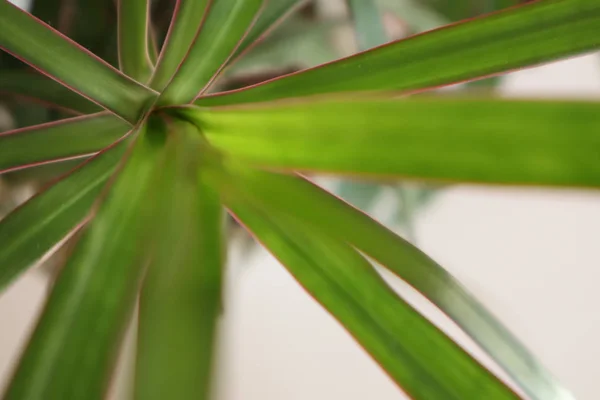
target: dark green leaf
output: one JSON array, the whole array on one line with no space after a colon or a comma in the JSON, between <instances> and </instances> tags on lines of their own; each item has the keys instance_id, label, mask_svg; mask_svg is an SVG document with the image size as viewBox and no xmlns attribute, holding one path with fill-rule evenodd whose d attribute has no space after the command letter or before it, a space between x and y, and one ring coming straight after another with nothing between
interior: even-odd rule
<instances>
[{"instance_id":1,"label":"dark green leaf","mask_svg":"<svg viewBox=\"0 0 600 400\"><path fill-rule=\"evenodd\" d=\"M55 107L69 111L85 114L102 111L102 108L97 105L60 84L42 75L18 70L3 70L0 76L0 93L8 95L35 101L50 107Z\"/></svg>"},{"instance_id":2,"label":"dark green leaf","mask_svg":"<svg viewBox=\"0 0 600 400\"><path fill-rule=\"evenodd\" d=\"M131 128L128 124L108 113L102 113L73 118L6 132L0 135L0 174L13 169L19 169L91 154L99 151L113 143L123 136Z\"/></svg>"},{"instance_id":3,"label":"dark green leaf","mask_svg":"<svg viewBox=\"0 0 600 400\"><path fill-rule=\"evenodd\" d=\"M394 293L366 260L346 244L309 228L296 218L285 217L269 209L255 209L238 199L231 202L231 209L268 249L279 259L306 290L330 312L357 340L408 395L415 400L512 399L519 399L516 395L456 344Z\"/></svg>"},{"instance_id":4,"label":"dark green leaf","mask_svg":"<svg viewBox=\"0 0 600 400\"><path fill-rule=\"evenodd\" d=\"M143 267L147 262L147 241L152 225L155 194L152 190L161 170L165 132L152 125L146 130L142 128L131 154L97 211L91 223L85 228L68 261L60 273L7 391L5 400L44 400L48 399L77 400L84 399L95 400L102 399L123 331L134 304Z\"/></svg>"},{"instance_id":5,"label":"dark green leaf","mask_svg":"<svg viewBox=\"0 0 600 400\"><path fill-rule=\"evenodd\" d=\"M146 82L150 77L152 73L152 67L148 50L148 43L150 15L150 0L118 0L119 59L121 70L127 75L141 82Z\"/></svg>"},{"instance_id":6,"label":"dark green leaf","mask_svg":"<svg viewBox=\"0 0 600 400\"><path fill-rule=\"evenodd\" d=\"M0 290L4 289L15 278L43 256L72 231L88 214L101 189L112 174L126 148L127 141L122 141L91 159L33 197L0 221Z\"/></svg>"},{"instance_id":7,"label":"dark green leaf","mask_svg":"<svg viewBox=\"0 0 600 400\"><path fill-rule=\"evenodd\" d=\"M181 64L177 72L161 96L160 103L164 105L187 103L193 101L196 96L205 90L222 69L254 22L264 0L214 0L211 5L204 21L185 59Z\"/></svg>"},{"instance_id":8,"label":"dark green leaf","mask_svg":"<svg viewBox=\"0 0 600 400\"><path fill-rule=\"evenodd\" d=\"M596 34L600 28L600 3L596 0L544 0L447 27L399 41L335 62L277 79L245 89L201 98L196 103L205 106L254 102L330 93L372 91L415 91L487 76L558 59L600 48L600 37Z\"/></svg>"},{"instance_id":9,"label":"dark green leaf","mask_svg":"<svg viewBox=\"0 0 600 400\"><path fill-rule=\"evenodd\" d=\"M403 177L442 181L600 187L600 164L598 160L600 117L597 104L592 102L540 101L516 101L484 99L420 97L412 99L363 101L296 103L262 106L200 110L189 107L183 112L201 127L211 143L225 152L255 164L270 168Z\"/></svg>"},{"instance_id":10,"label":"dark green leaf","mask_svg":"<svg viewBox=\"0 0 600 400\"><path fill-rule=\"evenodd\" d=\"M135 122L149 105L150 101L156 97L156 93L129 78L72 41L7 1L0 1L0 47L23 60L62 84L68 86L95 102L119 115L130 122Z\"/></svg>"},{"instance_id":11,"label":"dark green leaf","mask_svg":"<svg viewBox=\"0 0 600 400\"><path fill-rule=\"evenodd\" d=\"M159 229L154 257L145 279L140 299L136 377L136 398L141 400L188 399L202 400L209 398L216 323L220 308L221 279L223 238L222 225L222 208L217 194L200 181L199 174L202 146L197 128L190 123L171 123L167 148L167 162L164 168L165 179L161 191L161 207L156 216Z\"/></svg>"}]
</instances>

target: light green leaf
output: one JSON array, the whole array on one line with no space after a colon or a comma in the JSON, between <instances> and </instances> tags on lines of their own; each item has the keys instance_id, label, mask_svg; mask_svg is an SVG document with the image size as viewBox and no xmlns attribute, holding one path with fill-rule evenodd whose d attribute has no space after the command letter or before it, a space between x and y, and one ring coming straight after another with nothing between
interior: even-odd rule
<instances>
[{"instance_id":1,"label":"light green leaf","mask_svg":"<svg viewBox=\"0 0 600 400\"><path fill-rule=\"evenodd\" d=\"M239 199L231 200L230 208L268 249L279 259L306 290L329 311L370 354L402 389L414 400L515 399L519 397L404 301L395 294L367 261L348 245L307 227L300 219L277 213L268 208L256 209Z\"/></svg>"},{"instance_id":2,"label":"light green leaf","mask_svg":"<svg viewBox=\"0 0 600 400\"><path fill-rule=\"evenodd\" d=\"M126 163L100 205L92 222L85 228L68 261L60 273L6 393L4 400L44 400L48 399L77 400L83 399L102 400L123 332L134 304L143 267L147 262L148 243L155 209L153 185L160 175L163 152L164 133L152 123L147 130L142 129Z\"/></svg>"},{"instance_id":3,"label":"light green leaf","mask_svg":"<svg viewBox=\"0 0 600 400\"><path fill-rule=\"evenodd\" d=\"M600 37L596 34L600 28L600 3L596 0L546 0L536 2L412 37L318 67L277 79L241 90L204 97L198 100L197 104L205 106L245 103L332 93L371 91L415 91L487 76L558 59L600 48Z\"/></svg>"},{"instance_id":4,"label":"light green leaf","mask_svg":"<svg viewBox=\"0 0 600 400\"><path fill-rule=\"evenodd\" d=\"M148 39L149 35L150 9L150 0L118 0L118 28L119 50L119 62L121 70L127 75L141 82L146 82L150 77L152 73L152 65L150 59Z\"/></svg>"},{"instance_id":5,"label":"light green leaf","mask_svg":"<svg viewBox=\"0 0 600 400\"><path fill-rule=\"evenodd\" d=\"M202 147L200 135L196 127L186 122L175 122L170 125L164 181L161 192L161 207L156 216L159 229L154 256L145 279L140 299L136 377L136 398L141 400L188 399L202 400L209 398L216 324L220 309L221 280L223 237L222 227L223 215L218 195L199 180L200 161L202 157Z\"/></svg>"},{"instance_id":6,"label":"light green leaf","mask_svg":"<svg viewBox=\"0 0 600 400\"><path fill-rule=\"evenodd\" d=\"M156 93L124 75L77 44L7 1L0 1L0 47L23 60L60 83L71 88L130 122L136 122L156 96Z\"/></svg>"},{"instance_id":7,"label":"light green leaf","mask_svg":"<svg viewBox=\"0 0 600 400\"><path fill-rule=\"evenodd\" d=\"M307 3L307 0L268 0L255 24L252 27L237 49L232 60L241 55L246 50L271 31L271 29L296 10L303 4Z\"/></svg>"},{"instance_id":8,"label":"light green leaf","mask_svg":"<svg viewBox=\"0 0 600 400\"><path fill-rule=\"evenodd\" d=\"M34 101L50 107L54 107L76 113L87 114L102 111L102 108L92 102L54 81L40 74L31 73L26 71L12 70L2 70L0 77L0 93L7 95Z\"/></svg>"},{"instance_id":9,"label":"light green leaf","mask_svg":"<svg viewBox=\"0 0 600 400\"><path fill-rule=\"evenodd\" d=\"M186 107L183 113L200 127L212 144L227 153L257 165L270 168L423 179L430 180L509 184L600 187L600 164L598 160L600 117L597 104L592 102L562 101L516 101L484 99L419 97L414 99L361 101L298 103L201 110Z\"/></svg>"},{"instance_id":10,"label":"light green leaf","mask_svg":"<svg viewBox=\"0 0 600 400\"><path fill-rule=\"evenodd\" d=\"M535 400L573 400L574 398L512 334L470 294L467 290L439 265L419 250L371 218L309 182L300 178L253 170L244 165L229 162L224 169L213 168L213 183L219 187L226 203L244 200L260 204L269 210L269 214L284 213L310 227L315 238L318 232L329 235L352 245L381 264L420 292L451 318L474 340Z\"/></svg>"},{"instance_id":11,"label":"light green leaf","mask_svg":"<svg viewBox=\"0 0 600 400\"><path fill-rule=\"evenodd\" d=\"M255 21L264 0L214 0L187 56L180 66L172 80L162 94L159 102L163 105L171 105L191 102L199 94L203 92L216 77L227 62Z\"/></svg>"},{"instance_id":12,"label":"light green leaf","mask_svg":"<svg viewBox=\"0 0 600 400\"><path fill-rule=\"evenodd\" d=\"M177 0L168 33L160 53L155 70L150 82L150 86L161 93L171 80L188 52L204 20L207 10L208 0Z\"/></svg>"},{"instance_id":13,"label":"light green leaf","mask_svg":"<svg viewBox=\"0 0 600 400\"><path fill-rule=\"evenodd\" d=\"M127 139L116 144L75 169L71 172L30 199L0 221L0 291L4 289L20 274L49 251L85 219L101 189L112 174L126 148Z\"/></svg>"},{"instance_id":14,"label":"light green leaf","mask_svg":"<svg viewBox=\"0 0 600 400\"><path fill-rule=\"evenodd\" d=\"M387 42L387 38L380 12L374 0L348 0L350 8L355 24L356 36L359 50L366 50L370 48L375 47Z\"/></svg>"},{"instance_id":15,"label":"light green leaf","mask_svg":"<svg viewBox=\"0 0 600 400\"><path fill-rule=\"evenodd\" d=\"M57 161L60 161L91 154L99 151L113 143L126 134L131 128L128 124L108 113L104 112L85 116L72 118L7 132L0 134L0 174L15 169L19 169Z\"/></svg>"}]
</instances>

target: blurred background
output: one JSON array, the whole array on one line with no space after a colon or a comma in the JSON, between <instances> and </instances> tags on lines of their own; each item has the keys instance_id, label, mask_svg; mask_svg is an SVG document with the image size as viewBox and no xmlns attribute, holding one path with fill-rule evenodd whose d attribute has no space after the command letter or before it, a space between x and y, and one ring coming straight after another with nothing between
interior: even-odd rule
<instances>
[{"instance_id":1,"label":"blurred background","mask_svg":"<svg viewBox=\"0 0 600 400\"><path fill-rule=\"evenodd\" d=\"M316 181L363 209L410 240L450 271L508 326L580 400L600 399L600 388L596 382L600 372L600 315L597 311L600 296L595 283L600 281L598 235L600 224L600 192L458 185L438 187L416 183L387 182L384 186L315 176ZM384 399L404 399L399 390L332 317L325 312L268 253L253 244L239 228L232 226L225 309L221 330L216 400ZM359 48L350 14L344 0L312 1L287 20L229 70L218 89L233 89L355 53ZM443 89L480 95L529 98L579 98L600 100L600 56L591 54L470 84ZM0 295L0 388L7 379L44 300L55 265L60 262L60 252L20 278L16 284ZM377 0L388 40L432 29L451 22L516 4L518 0ZM0 217L33 194L43 182L59 173L61 168L0 176ZM20 100L16 102L0 93L0 130L64 117L59 113ZM454 325L396 279L389 278L393 285L422 311L485 362L494 368ZM114 399L127 397L128 360L124 356L111 393ZM111 60L110 34L101 31L102 41L87 40L87 47ZM168 7L158 0L157 22L168 25ZM21 7L32 7L29 1L13 1ZM93 0L89 7L112 2Z\"/></svg>"}]
</instances>

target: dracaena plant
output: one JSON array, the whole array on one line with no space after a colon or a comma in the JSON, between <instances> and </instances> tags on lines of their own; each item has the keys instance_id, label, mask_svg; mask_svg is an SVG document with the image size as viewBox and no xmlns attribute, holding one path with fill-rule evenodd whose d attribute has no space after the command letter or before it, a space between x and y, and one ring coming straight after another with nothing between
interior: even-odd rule
<instances>
[{"instance_id":1,"label":"dracaena plant","mask_svg":"<svg viewBox=\"0 0 600 400\"><path fill-rule=\"evenodd\" d=\"M139 297L135 397L139 399L196 399L209 397L216 322L222 310L221 295L224 244L222 222L225 211L236 217L349 332L409 396L416 399L515 399L523 393L536 400L573 398L506 329L437 263L377 222L310 182L303 171L367 177L406 177L423 180L594 188L600 186L600 115L597 103L577 101L525 101L408 94L493 75L597 49L600 45L600 3L596 0L543 0L401 40L324 65L234 91L211 92L223 71L301 2L293 0L178 0L161 51L155 51L147 0L117 1L119 70L7 1L0 2L0 47L70 90L51 90L52 100L64 108L93 113L4 133L0 137L0 169L5 172L80 157L87 159L0 221L0 287L4 288L33 263L70 236L74 243L5 392L5 399L95 399L104 397L124 329ZM513 378L517 391L490 372L389 288L373 266L373 261L400 277L447 314Z\"/></svg>"}]
</instances>

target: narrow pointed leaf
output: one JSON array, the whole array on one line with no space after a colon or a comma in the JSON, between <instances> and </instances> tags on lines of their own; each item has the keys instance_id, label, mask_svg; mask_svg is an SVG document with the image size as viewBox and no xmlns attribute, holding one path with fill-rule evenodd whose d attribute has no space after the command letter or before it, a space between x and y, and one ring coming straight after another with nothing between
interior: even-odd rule
<instances>
[{"instance_id":1,"label":"narrow pointed leaf","mask_svg":"<svg viewBox=\"0 0 600 400\"><path fill-rule=\"evenodd\" d=\"M366 215L322 189L303 179L254 170L231 163L226 170L214 169L214 180L225 197L224 202L231 202L239 198L245 198L268 207L270 213L279 212L285 213L311 227L313 233L321 232L351 244L378 262L419 291L451 318L501 366L533 400L574 400L573 396L563 387L523 345L458 282L438 264L416 248Z\"/></svg>"},{"instance_id":2,"label":"narrow pointed leaf","mask_svg":"<svg viewBox=\"0 0 600 400\"><path fill-rule=\"evenodd\" d=\"M303 4L307 3L307 0L268 0L259 17L246 36L236 51L235 55L232 59L240 55L268 33L273 28L284 19Z\"/></svg>"},{"instance_id":3,"label":"narrow pointed leaf","mask_svg":"<svg viewBox=\"0 0 600 400\"><path fill-rule=\"evenodd\" d=\"M160 102L167 105L191 102L201 92L208 86L225 65L244 37L253 24L262 5L264 0L214 0L211 4L205 20L201 27L187 56L180 66L177 72L161 96Z\"/></svg>"},{"instance_id":4,"label":"narrow pointed leaf","mask_svg":"<svg viewBox=\"0 0 600 400\"><path fill-rule=\"evenodd\" d=\"M83 221L90 211L92 205L123 155L128 143L124 140L92 158L34 196L0 221L0 291L11 283L16 277L41 258Z\"/></svg>"},{"instance_id":5,"label":"narrow pointed leaf","mask_svg":"<svg viewBox=\"0 0 600 400\"><path fill-rule=\"evenodd\" d=\"M83 156L98 152L124 136L131 129L130 125L108 113L105 112L86 116L73 118L6 132L0 134L0 174L11 170L24 168Z\"/></svg>"},{"instance_id":6,"label":"narrow pointed leaf","mask_svg":"<svg viewBox=\"0 0 600 400\"><path fill-rule=\"evenodd\" d=\"M370 91L415 91L483 77L554 60L600 48L600 37L596 34L600 28L600 3L596 0L543 0L418 35L318 67L276 79L244 89L202 98L196 102L204 106L254 102L331 93Z\"/></svg>"},{"instance_id":7,"label":"narrow pointed leaf","mask_svg":"<svg viewBox=\"0 0 600 400\"><path fill-rule=\"evenodd\" d=\"M93 400L102 399L126 323L134 305L143 266L147 263L147 250L145 241L149 236L154 209L152 188L156 178L160 173L164 133L150 126L147 132L141 131L125 165L108 191L92 221L84 230L69 259L58 277L5 396L4 400L39 400L52 399L71 400L88 399Z\"/></svg>"},{"instance_id":8,"label":"narrow pointed leaf","mask_svg":"<svg viewBox=\"0 0 600 400\"><path fill-rule=\"evenodd\" d=\"M141 82L146 82L150 77L152 73L152 67L148 50L148 46L150 14L150 0L118 0L118 27L119 49L119 62L121 70L127 75Z\"/></svg>"},{"instance_id":9,"label":"narrow pointed leaf","mask_svg":"<svg viewBox=\"0 0 600 400\"><path fill-rule=\"evenodd\" d=\"M222 208L217 194L200 181L199 174L202 146L197 128L189 123L171 123L164 182L161 191L161 207L156 216L160 225L153 260L146 275L140 299L136 375L136 398L141 400L186 399L204 400L209 398L216 324L220 309L222 254Z\"/></svg>"},{"instance_id":10,"label":"narrow pointed leaf","mask_svg":"<svg viewBox=\"0 0 600 400\"><path fill-rule=\"evenodd\" d=\"M258 212L239 201L233 201L231 208L240 219L273 254L279 259L306 290L330 312L355 338L410 397L416 400L456 400L480 398L490 399L518 399L519 397L392 291L368 262L349 246L326 235L315 232L301 223L298 219L286 218L279 214L264 210Z\"/></svg>"},{"instance_id":11,"label":"narrow pointed leaf","mask_svg":"<svg viewBox=\"0 0 600 400\"><path fill-rule=\"evenodd\" d=\"M55 81L48 78L42 75L18 70L2 70L0 77L0 94L17 97L36 102L51 108L58 108L67 111L82 114L87 114L102 111L101 107Z\"/></svg>"},{"instance_id":12,"label":"narrow pointed leaf","mask_svg":"<svg viewBox=\"0 0 600 400\"><path fill-rule=\"evenodd\" d=\"M408 100L295 103L285 105L212 109L200 112L188 107L184 113L201 127L213 145L232 155L268 168L404 177L442 181L565 186L600 187L600 164L598 160L600 117L597 104L591 102L515 101L484 99L420 97Z\"/></svg>"},{"instance_id":13,"label":"narrow pointed leaf","mask_svg":"<svg viewBox=\"0 0 600 400\"><path fill-rule=\"evenodd\" d=\"M354 20L356 36L359 50L365 50L382 44L387 42L387 37L379 10L376 4L375 0L347 0Z\"/></svg>"},{"instance_id":14,"label":"narrow pointed leaf","mask_svg":"<svg viewBox=\"0 0 600 400\"><path fill-rule=\"evenodd\" d=\"M209 0L177 0L168 33L159 56L155 70L150 82L150 86L161 93L170 81L187 54L204 20Z\"/></svg>"},{"instance_id":15,"label":"narrow pointed leaf","mask_svg":"<svg viewBox=\"0 0 600 400\"><path fill-rule=\"evenodd\" d=\"M60 83L69 87L130 122L136 122L148 106L150 101L156 97L156 93L132 80L52 28L6 1L0 1L0 48L16 56Z\"/></svg>"}]
</instances>

